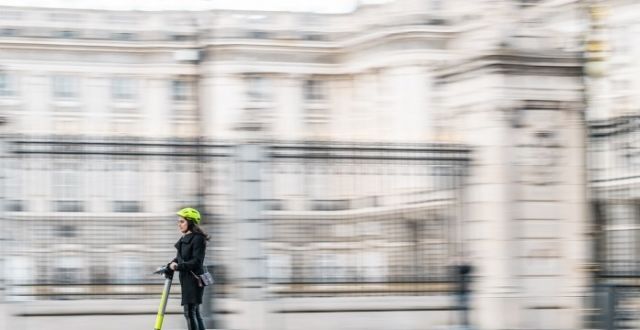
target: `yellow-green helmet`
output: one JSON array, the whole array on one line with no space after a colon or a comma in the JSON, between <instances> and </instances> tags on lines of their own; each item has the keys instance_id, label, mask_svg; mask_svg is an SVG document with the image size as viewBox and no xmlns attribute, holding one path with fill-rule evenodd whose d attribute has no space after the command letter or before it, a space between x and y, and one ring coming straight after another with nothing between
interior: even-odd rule
<instances>
[{"instance_id":1,"label":"yellow-green helmet","mask_svg":"<svg viewBox=\"0 0 640 330\"><path fill-rule=\"evenodd\" d=\"M201 221L201 217L200 213L196 209L188 207L187 208L183 208L179 210L176 214L188 220L192 221L197 225L199 225Z\"/></svg>"}]
</instances>

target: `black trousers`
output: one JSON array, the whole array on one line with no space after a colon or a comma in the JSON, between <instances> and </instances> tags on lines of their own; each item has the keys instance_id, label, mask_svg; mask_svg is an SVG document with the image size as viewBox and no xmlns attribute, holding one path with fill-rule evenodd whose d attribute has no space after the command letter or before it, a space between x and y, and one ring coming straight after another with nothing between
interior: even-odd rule
<instances>
[{"instance_id":1,"label":"black trousers","mask_svg":"<svg viewBox=\"0 0 640 330\"><path fill-rule=\"evenodd\" d=\"M200 313L198 304L183 304L184 311L184 315L187 322L188 330L205 330L204 323Z\"/></svg>"}]
</instances>

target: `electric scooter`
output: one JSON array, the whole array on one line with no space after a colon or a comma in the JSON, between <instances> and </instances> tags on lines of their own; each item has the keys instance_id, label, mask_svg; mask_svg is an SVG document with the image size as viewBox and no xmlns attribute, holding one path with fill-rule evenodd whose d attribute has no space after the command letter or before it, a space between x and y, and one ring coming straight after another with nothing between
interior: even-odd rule
<instances>
[{"instance_id":1,"label":"electric scooter","mask_svg":"<svg viewBox=\"0 0 640 330\"><path fill-rule=\"evenodd\" d=\"M174 271L170 269L166 266L164 266L157 269L153 274L161 274L165 278L163 291L160 304L158 310L154 330L161 330L164 318L167 303L173 279Z\"/></svg>"}]
</instances>

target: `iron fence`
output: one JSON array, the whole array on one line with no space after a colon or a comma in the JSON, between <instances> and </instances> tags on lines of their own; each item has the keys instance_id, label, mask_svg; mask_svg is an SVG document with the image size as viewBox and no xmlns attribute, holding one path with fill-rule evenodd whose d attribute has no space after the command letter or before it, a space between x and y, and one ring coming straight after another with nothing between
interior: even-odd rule
<instances>
[{"instance_id":1,"label":"iron fence","mask_svg":"<svg viewBox=\"0 0 640 330\"><path fill-rule=\"evenodd\" d=\"M265 213L269 220L269 239L267 244L269 280L280 293L296 295L345 294L424 294L428 292L449 292L453 289L450 267L460 252L461 241L458 233L461 207L460 198L469 158L469 149L455 145L351 145L308 143L304 144L272 146L269 151L270 160L266 174L269 178L269 208Z\"/></svg>"},{"instance_id":2,"label":"iron fence","mask_svg":"<svg viewBox=\"0 0 640 330\"><path fill-rule=\"evenodd\" d=\"M640 307L640 286L634 285L613 284L611 285L599 285L595 287L594 294L594 304L596 313L593 314L591 328L610 330L625 330L640 329L640 317L637 312Z\"/></svg>"},{"instance_id":3,"label":"iron fence","mask_svg":"<svg viewBox=\"0 0 640 330\"><path fill-rule=\"evenodd\" d=\"M601 329L640 329L637 316L640 288L640 206L640 116L621 116L609 119L589 122L588 167L590 175L589 187L592 200L592 210L595 239L593 253L595 261L593 298L591 304L594 308L591 327Z\"/></svg>"},{"instance_id":4,"label":"iron fence","mask_svg":"<svg viewBox=\"0 0 640 330\"><path fill-rule=\"evenodd\" d=\"M197 140L69 137L51 136L42 137L10 136L4 139L4 212L3 263L6 297L11 300L64 299L138 298L158 293L162 281L152 275L154 268L170 260L175 253L173 244L179 237L175 224L174 210L187 205L199 205L205 215L205 227L213 237L207 252L207 263L216 266L223 293L232 292L240 271L237 265L239 228L236 210L239 199L235 190L240 174L235 144ZM464 146L435 144L413 145L345 144L322 142L293 143L270 141L260 143L264 151L260 170L259 213L266 224L266 234L260 244L265 256L265 284L272 293L282 295L325 295L422 294L455 291L450 268L461 251L460 223L461 197L471 152Z\"/></svg>"}]
</instances>

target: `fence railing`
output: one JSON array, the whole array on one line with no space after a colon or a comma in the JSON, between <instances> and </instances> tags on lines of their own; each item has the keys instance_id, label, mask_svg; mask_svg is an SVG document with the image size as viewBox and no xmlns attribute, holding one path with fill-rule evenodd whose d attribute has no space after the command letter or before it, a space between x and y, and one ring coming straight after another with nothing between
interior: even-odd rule
<instances>
[{"instance_id":1,"label":"fence railing","mask_svg":"<svg viewBox=\"0 0 640 330\"><path fill-rule=\"evenodd\" d=\"M179 237L173 213L181 206L200 205L205 216L204 226L213 237L207 251L207 262L225 270L225 293L235 285L237 247L234 240L239 231L234 212L238 197L233 192L239 172L235 145L227 142L120 138L9 136L3 140L3 221L7 230L3 235L3 269L11 269L4 281L6 298L16 300L47 299L134 298L157 293L162 280L152 275L153 270L169 261L176 254L173 245ZM264 151L259 170L262 190L256 193L268 234L260 244L266 258L265 283L274 294L304 295L429 294L456 290L448 269L461 250L460 223L461 196L471 152L464 146L439 144L395 145L265 141L260 143Z\"/></svg>"},{"instance_id":2,"label":"fence railing","mask_svg":"<svg viewBox=\"0 0 640 330\"><path fill-rule=\"evenodd\" d=\"M611 330L616 329L640 329L640 319L636 315L640 307L640 266L638 262L640 255L640 188L640 116L619 116L614 118L588 122L589 136L587 165L589 172L589 187L592 200L592 214L595 236L593 252L595 284L591 301L586 305L592 310L590 328Z\"/></svg>"}]
</instances>

